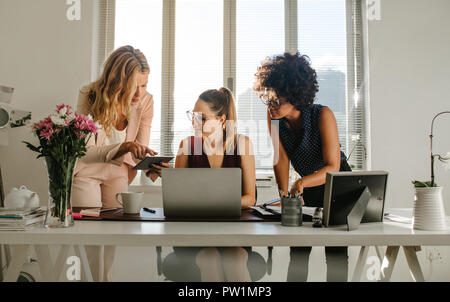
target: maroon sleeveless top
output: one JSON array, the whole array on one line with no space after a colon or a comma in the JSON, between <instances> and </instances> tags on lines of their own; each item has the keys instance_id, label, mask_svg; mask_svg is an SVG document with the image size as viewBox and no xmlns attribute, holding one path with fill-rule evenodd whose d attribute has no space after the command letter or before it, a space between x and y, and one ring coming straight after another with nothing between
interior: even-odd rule
<instances>
[{"instance_id":1,"label":"maroon sleeveless top","mask_svg":"<svg viewBox=\"0 0 450 302\"><path fill-rule=\"evenodd\" d=\"M203 149L203 137L190 136L189 139L189 147L190 153L188 156L188 168L211 168L208 158ZM237 143L233 154L224 154L223 162L221 168L241 168L241 160L240 155L237 154ZM198 153L194 153L194 146L198 146L198 149L201 147L201 154L198 154L200 150L195 150Z\"/></svg>"}]
</instances>

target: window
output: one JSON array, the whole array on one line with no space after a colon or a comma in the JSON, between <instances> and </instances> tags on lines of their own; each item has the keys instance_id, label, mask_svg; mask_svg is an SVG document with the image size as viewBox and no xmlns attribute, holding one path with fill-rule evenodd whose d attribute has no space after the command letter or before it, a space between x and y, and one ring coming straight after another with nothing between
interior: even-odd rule
<instances>
[{"instance_id":1,"label":"window","mask_svg":"<svg viewBox=\"0 0 450 302\"><path fill-rule=\"evenodd\" d=\"M156 150L160 150L161 132L161 76L162 36L162 6L163 0L154 0L150 1L142 0L116 0L114 49L126 45L130 45L142 51L146 57L150 67L150 72L147 90L153 95L154 103L154 115L151 130L150 148Z\"/></svg>"},{"instance_id":2,"label":"window","mask_svg":"<svg viewBox=\"0 0 450 302\"><path fill-rule=\"evenodd\" d=\"M298 49L309 56L313 66L317 73L319 87L319 91L316 97L316 102L328 106L333 112L337 121L341 146L345 154L348 155L347 132L347 99L346 95L347 63L346 4L346 0L299 0L297 12L298 16Z\"/></svg>"},{"instance_id":3,"label":"window","mask_svg":"<svg viewBox=\"0 0 450 302\"><path fill-rule=\"evenodd\" d=\"M162 59L162 16L163 0L154 0L150 1L142 0L133 0L129 1L117 0L115 10L115 24L114 49L126 45L131 45L136 48L141 50L146 56L150 69L147 91L153 95L154 105L154 113L151 130L149 147L154 150L160 150L161 142L161 87ZM134 179L133 184L138 184L148 180L141 176L141 171L138 171L138 175Z\"/></svg>"},{"instance_id":4,"label":"window","mask_svg":"<svg viewBox=\"0 0 450 302\"><path fill-rule=\"evenodd\" d=\"M186 137L194 134L191 121L187 120L186 111L192 110L199 95L207 89L222 87L223 83L223 8L221 1L201 0L183 0L176 2L175 39L175 60L173 121L172 122L173 139L166 142L166 146L161 146L161 150L168 154L176 154L181 140Z\"/></svg>"},{"instance_id":5,"label":"window","mask_svg":"<svg viewBox=\"0 0 450 302\"><path fill-rule=\"evenodd\" d=\"M257 66L269 55L283 53L285 44L284 27L284 1L262 0L264 1L238 0L236 4L236 86L235 94L237 102L238 128L238 132L249 136L254 146L256 167L260 169L272 169L273 165L273 150L268 132L267 119L267 108L258 98L252 89Z\"/></svg>"},{"instance_id":6,"label":"window","mask_svg":"<svg viewBox=\"0 0 450 302\"><path fill-rule=\"evenodd\" d=\"M309 56L318 75L319 89L316 102L328 106L334 111L338 124L341 147L347 156L351 153L350 163L357 169L365 169L365 156L364 147L366 139L361 46L361 4L359 0L161 0L146 1L141 0L115 0L115 47L130 44L142 50L149 60L151 71L148 91L154 95L155 111L150 142L151 147L165 154L175 154L181 139L193 133L190 122L186 119L185 111L192 108L199 94L207 89L225 86L233 91L236 101L239 132L250 136L254 146L257 170L272 169L272 147L268 136L265 106L258 100L252 89L256 68L265 57L284 52L297 50Z\"/></svg>"}]
</instances>

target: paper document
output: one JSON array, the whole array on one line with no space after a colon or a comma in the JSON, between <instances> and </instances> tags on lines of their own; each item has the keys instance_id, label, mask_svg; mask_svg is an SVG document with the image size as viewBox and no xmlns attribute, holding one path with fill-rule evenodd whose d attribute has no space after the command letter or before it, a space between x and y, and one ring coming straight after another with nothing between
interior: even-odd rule
<instances>
[{"instance_id":1,"label":"paper document","mask_svg":"<svg viewBox=\"0 0 450 302\"><path fill-rule=\"evenodd\" d=\"M409 216L394 215L396 214L386 213L385 214L384 218L391 221L401 223L408 224L412 224L413 220L414 219L407 214L409 213L404 213ZM446 216L446 221L448 226L450 226L450 216Z\"/></svg>"},{"instance_id":2,"label":"paper document","mask_svg":"<svg viewBox=\"0 0 450 302\"><path fill-rule=\"evenodd\" d=\"M409 224L413 223L412 222L412 218L408 217L400 216L392 214L390 214L386 213L384 218L394 222Z\"/></svg>"},{"instance_id":3,"label":"paper document","mask_svg":"<svg viewBox=\"0 0 450 302\"><path fill-rule=\"evenodd\" d=\"M251 208L259 212L261 215L266 216L271 216L275 214L266 210L262 207L258 206L252 206L249 208Z\"/></svg>"}]
</instances>

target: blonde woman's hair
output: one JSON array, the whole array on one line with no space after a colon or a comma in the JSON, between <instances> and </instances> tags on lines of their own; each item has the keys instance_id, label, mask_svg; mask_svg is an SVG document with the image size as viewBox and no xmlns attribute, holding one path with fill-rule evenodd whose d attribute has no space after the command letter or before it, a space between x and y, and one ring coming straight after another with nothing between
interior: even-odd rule
<instances>
[{"instance_id":1,"label":"blonde woman's hair","mask_svg":"<svg viewBox=\"0 0 450 302\"><path fill-rule=\"evenodd\" d=\"M108 136L109 136L114 125L117 121L119 117L117 107L119 106L123 115L128 116L130 109L130 104L137 87L137 77L138 73L149 73L150 69L145 56L141 51L130 46L124 46L115 50L106 61L104 67L103 71L99 79L91 84L89 94L90 108L90 112L95 122L100 123Z\"/></svg>"},{"instance_id":2,"label":"blonde woman's hair","mask_svg":"<svg viewBox=\"0 0 450 302\"><path fill-rule=\"evenodd\" d=\"M237 135L237 126L236 109L233 94L228 88L223 87L219 89L212 89L204 91L198 98L202 100L208 104L211 110L219 116L226 115L225 129L224 130L226 133L225 137L224 150L228 154L232 154L234 151L234 146L236 145Z\"/></svg>"}]
</instances>

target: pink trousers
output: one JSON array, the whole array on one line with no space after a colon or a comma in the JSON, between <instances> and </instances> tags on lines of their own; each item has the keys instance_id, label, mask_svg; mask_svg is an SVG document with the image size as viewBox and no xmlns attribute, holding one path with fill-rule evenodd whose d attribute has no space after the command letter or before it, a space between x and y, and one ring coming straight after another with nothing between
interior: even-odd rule
<instances>
[{"instance_id":1,"label":"pink trousers","mask_svg":"<svg viewBox=\"0 0 450 302\"><path fill-rule=\"evenodd\" d=\"M99 207L108 208L121 206L115 199L116 193L126 191L128 186L128 169L125 163L120 167L109 163L92 163L81 169L74 177L73 181L71 198L73 207Z\"/></svg>"},{"instance_id":2,"label":"pink trousers","mask_svg":"<svg viewBox=\"0 0 450 302\"><path fill-rule=\"evenodd\" d=\"M71 198L73 207L101 207L108 208L121 206L115 199L116 193L127 191L128 183L128 169L126 164L122 164L120 167L109 163L92 163L81 169L74 177L73 181ZM88 260L94 281L111 281L112 277L112 269L116 250L115 246L86 246Z\"/></svg>"}]
</instances>

